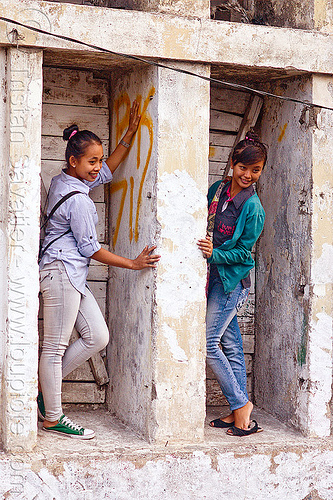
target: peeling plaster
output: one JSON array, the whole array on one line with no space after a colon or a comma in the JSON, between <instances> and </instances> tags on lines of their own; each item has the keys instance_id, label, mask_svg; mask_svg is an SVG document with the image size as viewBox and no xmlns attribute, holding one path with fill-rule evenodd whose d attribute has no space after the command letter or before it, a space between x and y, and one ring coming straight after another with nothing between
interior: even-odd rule
<instances>
[{"instance_id":1,"label":"peeling plaster","mask_svg":"<svg viewBox=\"0 0 333 500\"><path fill-rule=\"evenodd\" d=\"M184 350L179 346L177 338L177 333L171 328L168 325L164 324L163 327L163 333L165 338L167 342L173 357L176 361L183 362L188 362L188 359L186 355Z\"/></svg>"},{"instance_id":2,"label":"peeling plaster","mask_svg":"<svg viewBox=\"0 0 333 500\"><path fill-rule=\"evenodd\" d=\"M309 400L309 416L308 424L310 435L322 437L330 435L330 414L329 405L331 398L332 372L332 317L323 312L316 315L317 321L313 321L311 327L311 333L309 343L309 377L310 381Z\"/></svg>"},{"instance_id":3,"label":"peeling plaster","mask_svg":"<svg viewBox=\"0 0 333 500\"><path fill-rule=\"evenodd\" d=\"M195 265L195 261L202 262L202 256L197 247L196 241L202 236L202 223L197 214L206 209L206 198L200 190L192 177L185 171L177 170L173 173L163 172L158 185L158 218L162 226L161 232L163 249L163 255L158 293L158 297L166 303L165 308L171 318L181 318L188 306L203 299L203 265ZM171 244L163 244L166 240L170 240Z\"/></svg>"},{"instance_id":4,"label":"peeling plaster","mask_svg":"<svg viewBox=\"0 0 333 500\"><path fill-rule=\"evenodd\" d=\"M315 285L326 284L331 284L333 281L333 268L332 264L333 260L333 245L325 243L322 246L322 251L321 255L314 264L313 269L313 281Z\"/></svg>"}]
</instances>

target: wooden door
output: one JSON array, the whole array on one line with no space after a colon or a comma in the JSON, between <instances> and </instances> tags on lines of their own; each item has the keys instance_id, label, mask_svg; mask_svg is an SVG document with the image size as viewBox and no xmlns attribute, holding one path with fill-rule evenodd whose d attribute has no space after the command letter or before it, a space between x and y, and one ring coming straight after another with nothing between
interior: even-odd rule
<instances>
[{"instance_id":1,"label":"wooden door","mask_svg":"<svg viewBox=\"0 0 333 500\"><path fill-rule=\"evenodd\" d=\"M228 173L230 165L230 156L232 149L245 135L249 128L255 125L262 105L262 99L247 93L212 86L211 91L209 168L209 186L221 179ZM248 391L250 399L252 392L252 368L255 334L254 330L255 278L254 271L251 275L252 285L249 300L238 316L239 324L242 334L247 371ZM206 383L207 405L212 406L219 406L227 404L212 370L207 365L206 374Z\"/></svg>"},{"instance_id":2,"label":"wooden door","mask_svg":"<svg viewBox=\"0 0 333 500\"><path fill-rule=\"evenodd\" d=\"M96 133L102 139L105 156L109 149L109 88L108 79L96 76L92 71L73 70L49 67L44 67L42 137L42 180L41 185L42 209L44 209L46 195L52 177L60 173L65 164L64 157L66 144L62 138L63 129L76 122L80 129L88 129ZM104 362L104 352L92 358L69 375L63 382L63 402L74 403L105 403L106 384L108 380ZM88 283L104 315L107 314L106 303L108 266L92 261L89 270ZM99 242L107 248L107 240L106 201L103 185L91 191L91 197L94 201L97 208L99 220L97 231ZM72 335L71 342L77 337L78 333L74 330ZM40 335L42 338L42 318L40 314Z\"/></svg>"}]
</instances>

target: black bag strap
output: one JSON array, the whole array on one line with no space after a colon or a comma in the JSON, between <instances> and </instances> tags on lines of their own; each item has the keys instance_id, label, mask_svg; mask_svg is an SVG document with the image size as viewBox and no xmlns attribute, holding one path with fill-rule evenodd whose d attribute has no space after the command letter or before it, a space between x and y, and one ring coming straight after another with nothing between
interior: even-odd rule
<instances>
[{"instance_id":1,"label":"black bag strap","mask_svg":"<svg viewBox=\"0 0 333 500\"><path fill-rule=\"evenodd\" d=\"M40 259L48 248L56 241L62 237L72 231L71 230L70 227L68 230L63 233L59 236L54 239L46 245L46 246L42 251L41 249L40 255Z\"/></svg>"},{"instance_id":2,"label":"black bag strap","mask_svg":"<svg viewBox=\"0 0 333 500\"><path fill-rule=\"evenodd\" d=\"M58 208L63 203L73 195L81 193L81 191L72 191L68 193L56 203L54 207L51 210L44 223L41 227L41 231L47 223ZM46 250L56 241L65 235L71 232L71 228L67 230L59 236L55 238L50 242L48 243L44 249L42 249L42 241L40 244L39 259L40 261L42 257Z\"/></svg>"},{"instance_id":3,"label":"black bag strap","mask_svg":"<svg viewBox=\"0 0 333 500\"><path fill-rule=\"evenodd\" d=\"M51 210L49 214L46 218L44 223L43 224L40 229L43 229L57 209L59 208L62 203L63 203L73 195L81 193L81 191L79 191L75 190L77 191L72 191L68 193L62 198L57 202Z\"/></svg>"}]
</instances>

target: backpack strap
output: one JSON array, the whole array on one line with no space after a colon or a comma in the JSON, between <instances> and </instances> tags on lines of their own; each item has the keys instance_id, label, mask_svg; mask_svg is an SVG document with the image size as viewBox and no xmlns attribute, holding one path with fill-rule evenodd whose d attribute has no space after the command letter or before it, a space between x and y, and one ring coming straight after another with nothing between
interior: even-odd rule
<instances>
[{"instance_id":1,"label":"backpack strap","mask_svg":"<svg viewBox=\"0 0 333 500\"><path fill-rule=\"evenodd\" d=\"M63 203L68 199L74 195L77 194L81 193L81 191L72 191L68 193L62 198L57 202L51 210L44 223L41 227L41 231L47 223L55 212L61 205ZM40 261L46 250L56 241L65 235L71 232L71 228L67 230L59 236L55 238L50 242L48 243L44 249L42 249L42 240L40 243L39 257L39 261Z\"/></svg>"},{"instance_id":2,"label":"backpack strap","mask_svg":"<svg viewBox=\"0 0 333 500\"><path fill-rule=\"evenodd\" d=\"M43 229L57 209L59 208L62 203L63 203L73 195L81 193L81 191L79 191L75 190L77 191L72 191L68 193L62 198L57 202L51 210L49 214L46 218L44 223L43 224L40 229Z\"/></svg>"}]
</instances>

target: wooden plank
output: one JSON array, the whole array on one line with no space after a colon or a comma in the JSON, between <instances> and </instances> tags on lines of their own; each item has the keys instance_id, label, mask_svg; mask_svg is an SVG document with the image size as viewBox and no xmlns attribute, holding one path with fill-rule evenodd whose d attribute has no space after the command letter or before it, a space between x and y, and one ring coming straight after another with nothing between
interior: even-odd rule
<instances>
[{"instance_id":1,"label":"wooden plank","mask_svg":"<svg viewBox=\"0 0 333 500\"><path fill-rule=\"evenodd\" d=\"M232 148L234 144L236 133L225 133L222 131L218 132L210 131L209 136L209 143L211 146L215 146L228 147Z\"/></svg>"},{"instance_id":2,"label":"wooden plank","mask_svg":"<svg viewBox=\"0 0 333 500\"><path fill-rule=\"evenodd\" d=\"M61 173L61 170L66 166L64 161L60 161L42 160L41 165L41 178L44 189L45 188L46 192L48 192L51 181L53 177Z\"/></svg>"},{"instance_id":3,"label":"wooden plank","mask_svg":"<svg viewBox=\"0 0 333 500\"><path fill-rule=\"evenodd\" d=\"M255 126L261 109L263 104L263 99L260 97L255 95L251 97L249 103L244 116L240 125L235 141L234 146L238 145L238 142L245 138L247 132L250 128ZM231 155L228 160L228 164L225 175L228 175L230 169L231 161Z\"/></svg>"},{"instance_id":4,"label":"wooden plank","mask_svg":"<svg viewBox=\"0 0 333 500\"><path fill-rule=\"evenodd\" d=\"M210 113L210 129L215 130L238 132L240 126L242 122L242 117L233 114L225 113L221 111L211 110Z\"/></svg>"},{"instance_id":5,"label":"wooden plank","mask_svg":"<svg viewBox=\"0 0 333 500\"><path fill-rule=\"evenodd\" d=\"M222 162L227 163L231 149L231 148L227 147L217 146L210 146L209 149L209 160L215 162Z\"/></svg>"},{"instance_id":6,"label":"wooden plank","mask_svg":"<svg viewBox=\"0 0 333 500\"><path fill-rule=\"evenodd\" d=\"M95 204L98 216L98 222L96 226L96 231L98 240L100 243L104 243L105 241L106 228L105 223L105 216L106 210L105 203L96 202Z\"/></svg>"},{"instance_id":7,"label":"wooden plank","mask_svg":"<svg viewBox=\"0 0 333 500\"><path fill-rule=\"evenodd\" d=\"M227 165L226 163L209 161L209 174L212 175L217 175L221 177L221 179L224 175Z\"/></svg>"},{"instance_id":8,"label":"wooden plank","mask_svg":"<svg viewBox=\"0 0 333 500\"><path fill-rule=\"evenodd\" d=\"M78 381L95 382L94 376L91 369L89 364L86 360L83 364L74 370L64 378L64 381Z\"/></svg>"},{"instance_id":9,"label":"wooden plank","mask_svg":"<svg viewBox=\"0 0 333 500\"><path fill-rule=\"evenodd\" d=\"M87 71L64 69L55 68L45 67L43 71L44 80L43 91L43 102L57 104L68 104L84 106L103 107L108 108L108 83L107 79L99 78L94 78L92 71Z\"/></svg>"},{"instance_id":10,"label":"wooden plank","mask_svg":"<svg viewBox=\"0 0 333 500\"><path fill-rule=\"evenodd\" d=\"M108 266L97 262L92 259L89 267L88 278L89 281L107 281L108 277Z\"/></svg>"},{"instance_id":11,"label":"wooden plank","mask_svg":"<svg viewBox=\"0 0 333 500\"><path fill-rule=\"evenodd\" d=\"M89 364L92 372L94 376L94 379L99 386L101 386L108 383L109 381L109 377L103 359L99 353L97 353L97 354L91 357L88 361Z\"/></svg>"},{"instance_id":12,"label":"wooden plank","mask_svg":"<svg viewBox=\"0 0 333 500\"><path fill-rule=\"evenodd\" d=\"M105 386L99 387L96 383L92 382L68 382L64 381L62 385L62 402L65 403L105 403L106 390Z\"/></svg>"},{"instance_id":13,"label":"wooden plank","mask_svg":"<svg viewBox=\"0 0 333 500\"><path fill-rule=\"evenodd\" d=\"M213 174L214 175L209 175L208 178L208 185L209 189L216 181L218 181L222 179L222 176Z\"/></svg>"},{"instance_id":14,"label":"wooden plank","mask_svg":"<svg viewBox=\"0 0 333 500\"><path fill-rule=\"evenodd\" d=\"M210 105L211 109L243 115L245 111L250 98L250 94L243 92L221 88L221 86L217 87L211 86L211 98Z\"/></svg>"},{"instance_id":15,"label":"wooden plank","mask_svg":"<svg viewBox=\"0 0 333 500\"><path fill-rule=\"evenodd\" d=\"M81 130L85 129L92 130L102 140L109 140L109 129L108 125L109 115L108 109L102 108L92 108L79 106L46 104L43 105L42 112L42 135L56 136L61 137L65 128L75 123Z\"/></svg>"},{"instance_id":16,"label":"wooden plank","mask_svg":"<svg viewBox=\"0 0 333 500\"><path fill-rule=\"evenodd\" d=\"M67 142L62 139L62 137L45 135L42 138L42 160L53 160L65 162L65 153ZM103 140L102 143L104 153L107 155L108 150L109 146L109 140Z\"/></svg>"}]
</instances>

